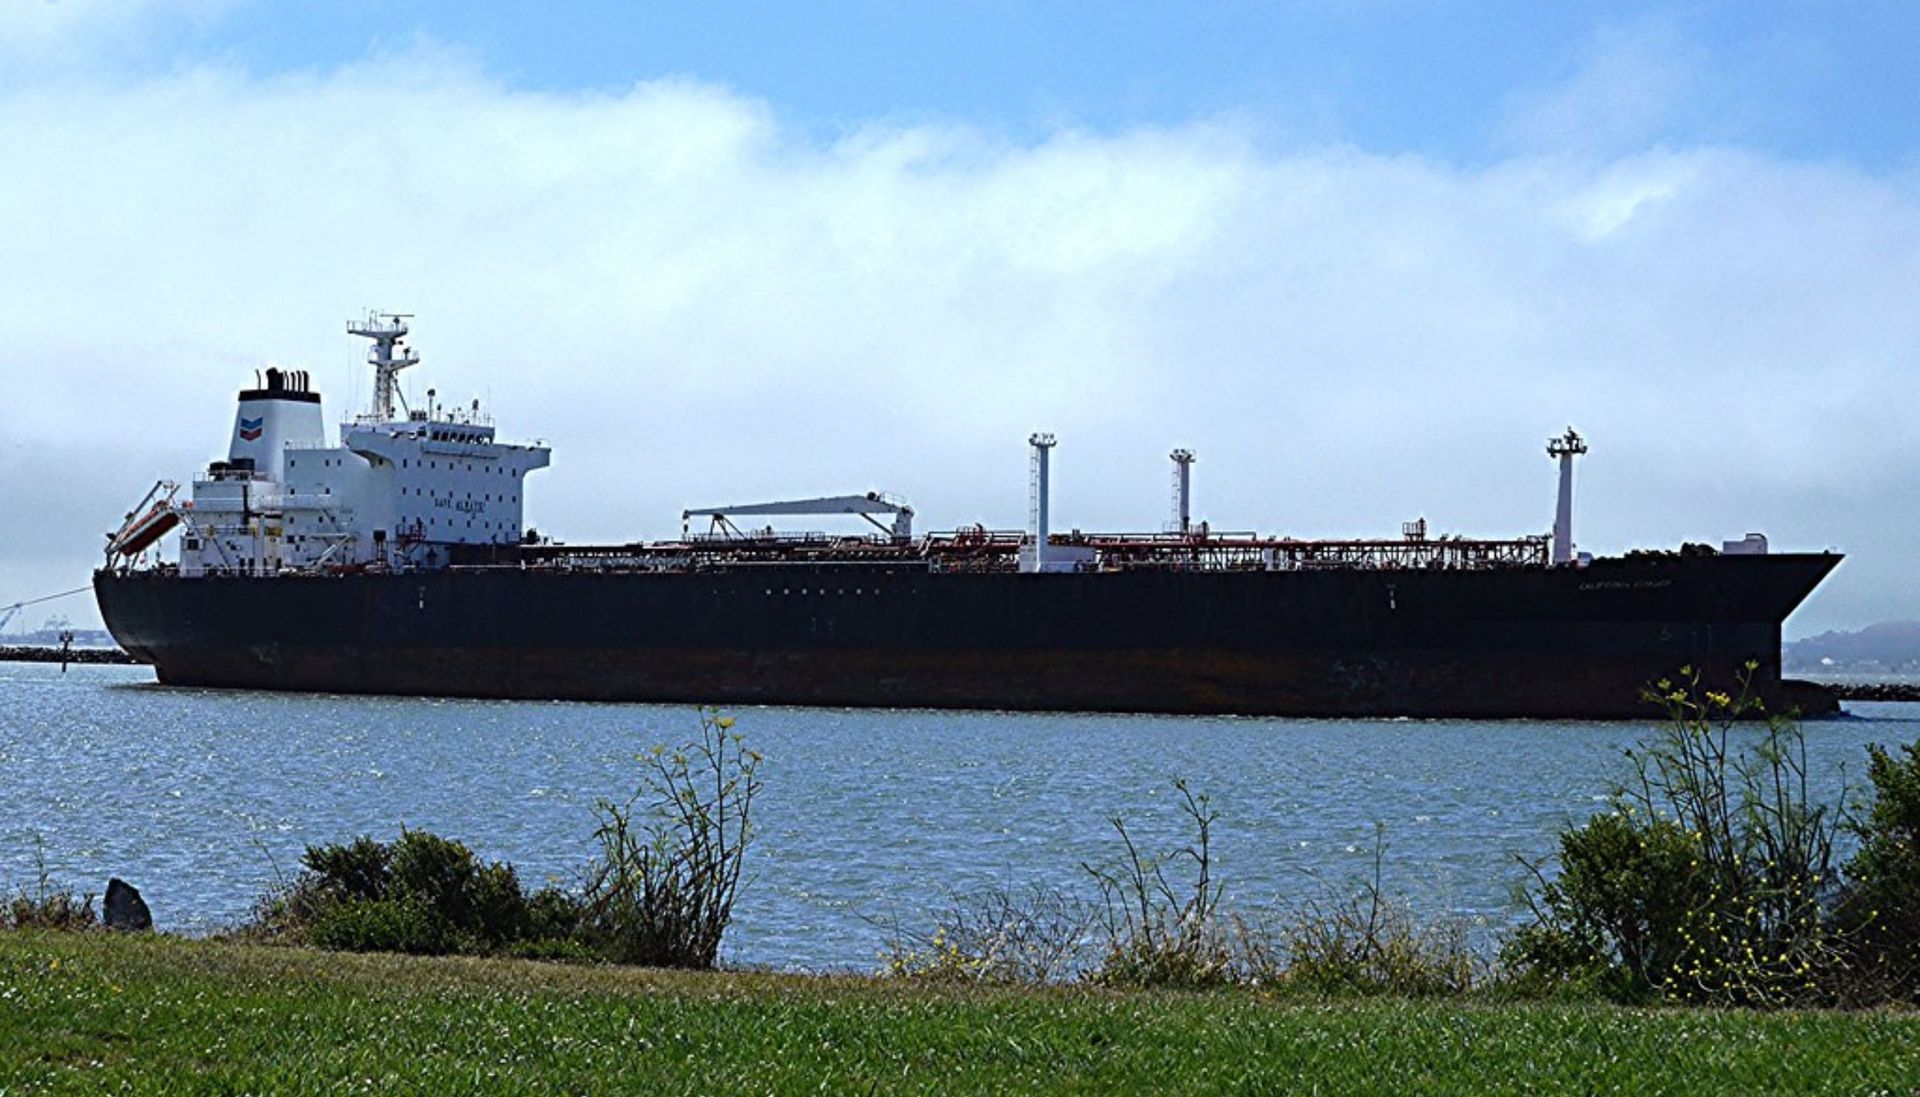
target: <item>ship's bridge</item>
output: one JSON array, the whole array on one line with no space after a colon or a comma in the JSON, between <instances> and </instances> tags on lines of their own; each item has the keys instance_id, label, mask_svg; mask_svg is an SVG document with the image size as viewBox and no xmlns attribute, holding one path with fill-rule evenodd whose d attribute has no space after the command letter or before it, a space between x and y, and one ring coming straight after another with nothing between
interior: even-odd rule
<instances>
[{"instance_id":1,"label":"ship's bridge","mask_svg":"<svg viewBox=\"0 0 1920 1097\"><path fill-rule=\"evenodd\" d=\"M349 330L377 340L369 359L376 369L375 407L340 426L338 445L327 446L320 430L319 394L308 389L304 372L271 370L263 387L244 392L229 460L214 463L194 484L192 502L177 505L185 530L181 543L182 574L256 574L330 567L434 568L448 563L453 546L518 544L524 534L524 477L550 463L550 449L539 444L502 443L476 399L469 407L443 408L429 389L427 408L394 411L401 398L392 375L420 359L398 343L407 330L400 317L382 314Z\"/></svg>"}]
</instances>

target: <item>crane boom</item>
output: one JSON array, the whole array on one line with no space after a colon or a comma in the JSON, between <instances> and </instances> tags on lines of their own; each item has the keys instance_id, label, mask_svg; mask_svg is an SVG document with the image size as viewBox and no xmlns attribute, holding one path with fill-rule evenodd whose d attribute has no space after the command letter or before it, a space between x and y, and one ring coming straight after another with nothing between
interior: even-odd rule
<instances>
[{"instance_id":1,"label":"crane boom","mask_svg":"<svg viewBox=\"0 0 1920 1097\"><path fill-rule=\"evenodd\" d=\"M736 517L826 515L852 514L860 516L896 540L910 540L913 509L904 502L877 492L861 494L717 507L693 508L683 511L683 523L695 516L710 517L715 529L721 531L733 528L730 519ZM892 524L882 524L873 515L892 515Z\"/></svg>"}]
</instances>

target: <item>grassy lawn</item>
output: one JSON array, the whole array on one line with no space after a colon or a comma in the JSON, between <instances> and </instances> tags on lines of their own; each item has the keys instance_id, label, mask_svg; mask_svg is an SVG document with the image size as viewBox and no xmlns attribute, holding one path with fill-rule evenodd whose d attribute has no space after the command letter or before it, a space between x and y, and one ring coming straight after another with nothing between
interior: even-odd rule
<instances>
[{"instance_id":1,"label":"grassy lawn","mask_svg":"<svg viewBox=\"0 0 1920 1097\"><path fill-rule=\"evenodd\" d=\"M1205 996L954 989L895 980L730 974L702 975L498 961L361 956L150 937L0 933L0 1094L140 1092L975 1092L979 1091L1501 1093L1911 1093L1920 1082L1920 1014L1764 1014L1486 1003L1265 1001L1245 992Z\"/></svg>"}]
</instances>

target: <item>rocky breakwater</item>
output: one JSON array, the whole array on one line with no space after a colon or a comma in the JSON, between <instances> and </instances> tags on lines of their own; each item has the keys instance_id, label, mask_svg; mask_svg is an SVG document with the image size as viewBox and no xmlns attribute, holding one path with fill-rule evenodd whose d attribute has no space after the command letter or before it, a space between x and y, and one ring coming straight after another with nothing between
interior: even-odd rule
<instances>
[{"instance_id":1,"label":"rocky breakwater","mask_svg":"<svg viewBox=\"0 0 1920 1097\"><path fill-rule=\"evenodd\" d=\"M0 645L0 661L65 663L78 664L111 664L131 665L141 662L120 648L73 648L64 650L57 646L32 646Z\"/></svg>"},{"instance_id":2,"label":"rocky breakwater","mask_svg":"<svg viewBox=\"0 0 1920 1097\"><path fill-rule=\"evenodd\" d=\"M1920 702L1920 683L1853 683L1830 683L1825 686L1841 700L1868 701Z\"/></svg>"}]
</instances>

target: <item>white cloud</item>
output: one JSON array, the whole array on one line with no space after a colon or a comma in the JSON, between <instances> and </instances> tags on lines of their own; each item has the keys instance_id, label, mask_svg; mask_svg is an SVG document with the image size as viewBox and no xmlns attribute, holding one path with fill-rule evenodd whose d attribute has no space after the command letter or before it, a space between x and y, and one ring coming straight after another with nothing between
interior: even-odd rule
<instances>
[{"instance_id":1,"label":"white cloud","mask_svg":"<svg viewBox=\"0 0 1920 1097\"><path fill-rule=\"evenodd\" d=\"M1529 94L1516 96L1503 135L1519 147L1570 152L1612 154L1645 147L1662 139L1680 122L1700 123L1709 86L1701 77L1709 68L1696 47L1679 34L1670 20L1656 17L1604 31L1587 47L1577 72L1561 83Z\"/></svg>"},{"instance_id":2,"label":"white cloud","mask_svg":"<svg viewBox=\"0 0 1920 1097\"><path fill-rule=\"evenodd\" d=\"M1920 489L1912 348L1920 345L1920 199L1914 183L1715 148L1576 158L1520 156L1475 170L1336 147L1269 152L1227 122L1112 134L1061 132L1025 145L963 128L875 126L825 143L795 132L765 104L689 80L645 83L615 94L551 95L503 89L460 63L418 53L308 76L262 79L201 67L141 83L0 94L0 382L8 396L0 444L14 506L0 512L9 601L85 573L102 531L158 475L182 476L221 451L233 390L266 360L310 365L338 415L366 384L343 320L368 304L419 313L414 391L489 395L506 434L548 436L557 455L531 499L534 522L576 540L670 533L683 506L875 487L902 491L934 526L1023 521L1027 431L1058 430L1056 513L1069 525L1153 527L1164 519L1167 448L1198 449L1198 510L1221 525L1307 535L1375 534L1422 513L1441 529L1502 536L1546 528L1553 475L1540 447L1570 419L1595 441L1582 473L1579 536L1598 551L1767 530L1783 547L1841 546L1857 554L1803 620L1823 626L1920 611L1903 578L1920 520L1890 502Z\"/></svg>"},{"instance_id":3,"label":"white cloud","mask_svg":"<svg viewBox=\"0 0 1920 1097\"><path fill-rule=\"evenodd\" d=\"M158 27L206 25L236 4L237 0L5 0L0 3L0 61L6 62L13 80L25 73L46 73L93 66L107 54L139 48L142 39Z\"/></svg>"}]
</instances>

